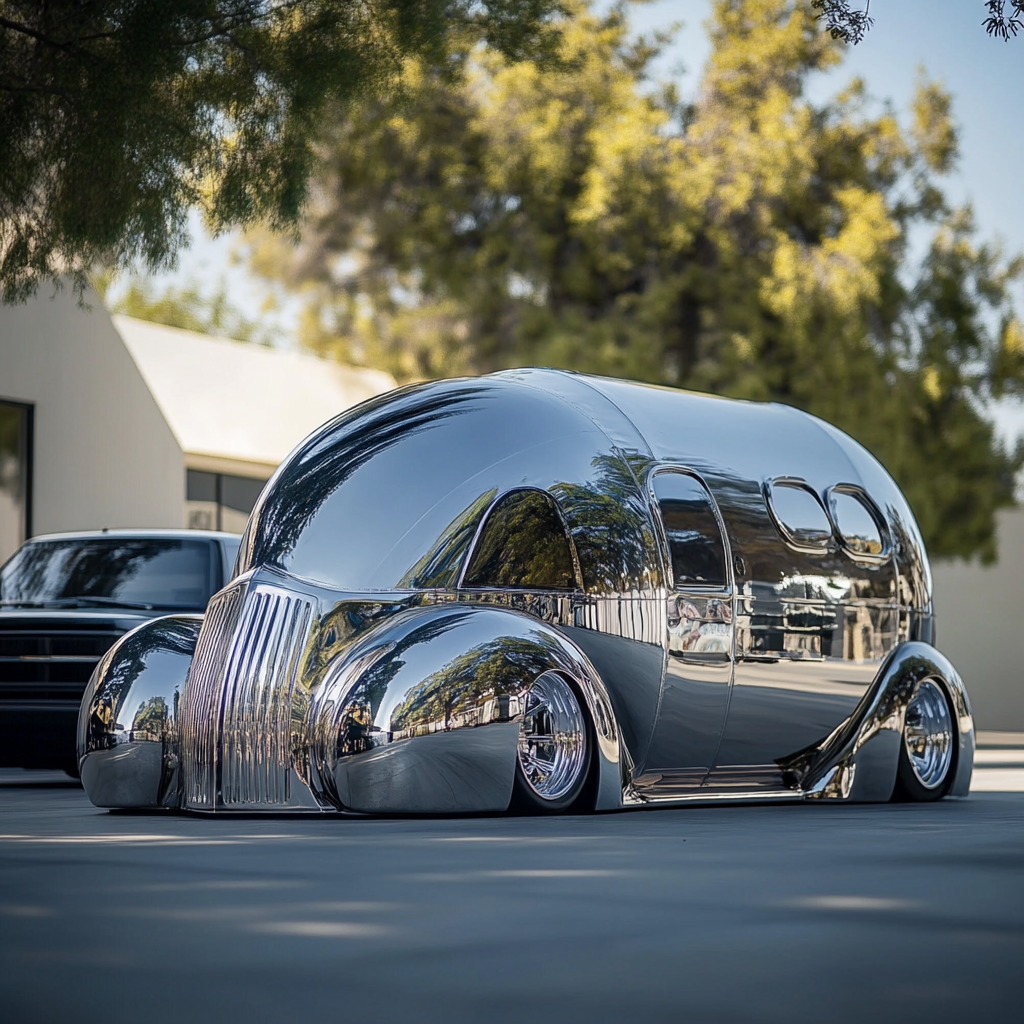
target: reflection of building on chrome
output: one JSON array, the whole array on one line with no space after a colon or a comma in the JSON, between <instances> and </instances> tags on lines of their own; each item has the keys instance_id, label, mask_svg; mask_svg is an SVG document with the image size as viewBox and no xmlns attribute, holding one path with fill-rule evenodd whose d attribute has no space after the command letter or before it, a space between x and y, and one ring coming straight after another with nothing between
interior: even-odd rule
<instances>
[{"instance_id":1,"label":"reflection of building on chrome","mask_svg":"<svg viewBox=\"0 0 1024 1024\"><path fill-rule=\"evenodd\" d=\"M519 695L490 695L480 703L457 710L453 710L448 715L425 722L418 722L388 733L389 740L393 741L414 737L446 732L462 728L513 721L522 713L522 701Z\"/></svg>"},{"instance_id":2,"label":"reflection of building on chrome","mask_svg":"<svg viewBox=\"0 0 1024 1024\"><path fill-rule=\"evenodd\" d=\"M801 657L805 656L822 657L822 638L820 634L806 631L797 632L787 629L783 642L784 651L792 656Z\"/></svg>"}]
</instances>

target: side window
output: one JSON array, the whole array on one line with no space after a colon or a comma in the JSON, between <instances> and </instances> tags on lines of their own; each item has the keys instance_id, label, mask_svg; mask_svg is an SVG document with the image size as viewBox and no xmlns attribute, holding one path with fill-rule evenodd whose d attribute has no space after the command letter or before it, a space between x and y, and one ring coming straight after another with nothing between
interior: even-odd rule
<instances>
[{"instance_id":1,"label":"side window","mask_svg":"<svg viewBox=\"0 0 1024 1024\"><path fill-rule=\"evenodd\" d=\"M654 474L652 486L660 511L670 555L674 586L677 591L687 585L710 586L724 586L727 582L725 551L721 533L709 496L704 488L695 478L680 472L665 471Z\"/></svg>"},{"instance_id":2,"label":"side window","mask_svg":"<svg viewBox=\"0 0 1024 1024\"><path fill-rule=\"evenodd\" d=\"M783 537L794 547L817 553L825 553L832 535L832 528L826 513L817 497L801 480L777 479L766 485L765 494L769 510Z\"/></svg>"},{"instance_id":3,"label":"side window","mask_svg":"<svg viewBox=\"0 0 1024 1024\"><path fill-rule=\"evenodd\" d=\"M877 513L870 508L866 499L851 488L847 489L841 485L832 490L829 497L833 520L844 545L854 557L863 556L878 558L886 555L886 546Z\"/></svg>"},{"instance_id":4,"label":"side window","mask_svg":"<svg viewBox=\"0 0 1024 1024\"><path fill-rule=\"evenodd\" d=\"M461 586L469 588L489 587L552 590L567 590L576 588L576 572L570 541L553 499L543 491L522 490L509 493L497 502L488 515L468 562Z\"/></svg>"}]
</instances>

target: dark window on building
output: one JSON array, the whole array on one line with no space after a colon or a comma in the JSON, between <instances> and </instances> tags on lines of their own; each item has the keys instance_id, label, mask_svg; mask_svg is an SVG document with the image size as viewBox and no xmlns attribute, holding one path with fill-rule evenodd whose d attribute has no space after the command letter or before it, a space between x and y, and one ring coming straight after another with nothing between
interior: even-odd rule
<instances>
[{"instance_id":1,"label":"dark window on building","mask_svg":"<svg viewBox=\"0 0 1024 1024\"><path fill-rule=\"evenodd\" d=\"M524 490L512 492L500 500L489 513L467 567L462 586L471 588L482 587L557 590L573 589L577 583L571 544L553 499L543 491Z\"/></svg>"},{"instance_id":2,"label":"dark window on building","mask_svg":"<svg viewBox=\"0 0 1024 1024\"><path fill-rule=\"evenodd\" d=\"M226 530L230 532L241 532L265 484L266 480L188 469L186 491L189 528Z\"/></svg>"},{"instance_id":3,"label":"dark window on building","mask_svg":"<svg viewBox=\"0 0 1024 1024\"><path fill-rule=\"evenodd\" d=\"M267 481L257 479L228 475L221 475L221 490L220 503L226 508L242 512L248 517Z\"/></svg>"},{"instance_id":4,"label":"dark window on building","mask_svg":"<svg viewBox=\"0 0 1024 1024\"><path fill-rule=\"evenodd\" d=\"M658 472L653 479L653 487L660 511L668 546L675 589L680 589L688 585L707 586L724 586L727 582L725 553L721 532L708 494L699 481L683 472Z\"/></svg>"},{"instance_id":5,"label":"dark window on building","mask_svg":"<svg viewBox=\"0 0 1024 1024\"><path fill-rule=\"evenodd\" d=\"M786 540L797 547L815 551L825 551L832 535L831 525L824 509L817 497L801 482L776 479L767 490L768 503L773 516Z\"/></svg>"},{"instance_id":6,"label":"dark window on building","mask_svg":"<svg viewBox=\"0 0 1024 1024\"><path fill-rule=\"evenodd\" d=\"M31 532L31 407L23 404L0 401L0 564L12 554Z\"/></svg>"},{"instance_id":7,"label":"dark window on building","mask_svg":"<svg viewBox=\"0 0 1024 1024\"><path fill-rule=\"evenodd\" d=\"M187 473L187 500L192 501L218 502L218 474L193 470L189 469Z\"/></svg>"}]
</instances>

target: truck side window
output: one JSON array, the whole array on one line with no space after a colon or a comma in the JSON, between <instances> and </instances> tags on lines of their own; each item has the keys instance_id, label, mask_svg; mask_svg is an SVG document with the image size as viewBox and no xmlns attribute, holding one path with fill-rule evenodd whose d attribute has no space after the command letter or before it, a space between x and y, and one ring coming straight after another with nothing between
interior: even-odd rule
<instances>
[{"instance_id":1,"label":"truck side window","mask_svg":"<svg viewBox=\"0 0 1024 1024\"><path fill-rule=\"evenodd\" d=\"M519 490L511 492L500 499L490 511L469 559L462 583L462 587L475 588L488 587L551 590L570 590L578 585L570 541L553 499L545 492L537 490Z\"/></svg>"},{"instance_id":2,"label":"truck side window","mask_svg":"<svg viewBox=\"0 0 1024 1024\"><path fill-rule=\"evenodd\" d=\"M660 511L669 550L675 590L679 590L688 585L709 586L723 586L727 585L726 562L721 532L708 494L699 481L685 473L669 471L655 473L652 484Z\"/></svg>"}]
</instances>

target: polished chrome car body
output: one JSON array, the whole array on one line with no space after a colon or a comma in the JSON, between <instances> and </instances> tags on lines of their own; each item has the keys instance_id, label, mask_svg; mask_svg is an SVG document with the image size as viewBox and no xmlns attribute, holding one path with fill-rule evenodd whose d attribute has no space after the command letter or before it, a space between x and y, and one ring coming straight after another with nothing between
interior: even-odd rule
<instances>
[{"instance_id":1,"label":"polished chrome car body","mask_svg":"<svg viewBox=\"0 0 1024 1024\"><path fill-rule=\"evenodd\" d=\"M283 463L252 512L232 582L211 600L204 617L172 616L144 625L121 641L98 666L81 706L79 762L87 793L100 806L164 807L203 811L479 812L507 809L514 792L543 811L568 794L577 806L600 809L691 801L891 798L904 759L934 795L966 795L973 762L973 722L961 679L933 645L932 578L915 521L901 492L875 459L838 429L789 407L735 401L549 370L518 371L411 386L361 404L315 432Z\"/></svg>"}]
</instances>

